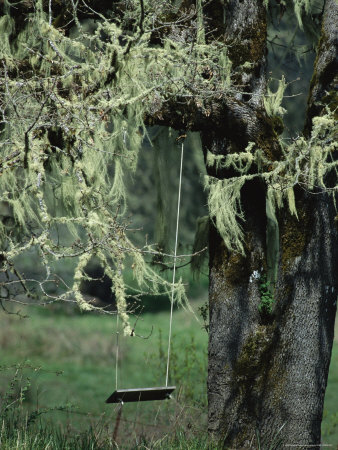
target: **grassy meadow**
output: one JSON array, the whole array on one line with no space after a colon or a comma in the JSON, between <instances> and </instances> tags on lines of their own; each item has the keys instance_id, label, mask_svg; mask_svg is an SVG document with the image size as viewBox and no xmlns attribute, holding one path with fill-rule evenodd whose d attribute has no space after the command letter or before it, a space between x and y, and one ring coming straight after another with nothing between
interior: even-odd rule
<instances>
[{"instance_id":1,"label":"grassy meadow","mask_svg":"<svg viewBox=\"0 0 338 450\"><path fill-rule=\"evenodd\" d=\"M115 389L116 317L81 313L70 310L58 310L35 308L21 309L21 315L28 314L29 318L21 318L17 315L0 313L0 342L1 348L0 389L2 397L0 433L0 448L75 448L113 448L113 436L120 448L210 448L205 432L207 404L206 393L207 359L207 335L197 309L206 302L207 291L202 290L199 300L191 303L200 321L183 309L174 312L170 383L178 386L172 401L125 404L117 427L119 406L105 404L105 400ZM136 334L143 337L124 337L119 333L118 388L161 386L165 385L165 374L169 320L168 311L144 315L138 319L135 330ZM338 441L338 329L336 336L326 397L323 427L323 442L336 448Z\"/></svg>"},{"instance_id":2,"label":"grassy meadow","mask_svg":"<svg viewBox=\"0 0 338 450\"><path fill-rule=\"evenodd\" d=\"M56 428L61 427L68 434L80 433L91 428L96 432L113 436L118 408L114 405L105 404L105 400L115 389L116 337L116 318L112 316L72 313L65 314L51 310L31 307L20 311L21 315L30 315L26 319L16 315L0 314L0 343L2 351L0 378L2 396L13 389L17 401L15 407L37 419L31 424L36 427L40 422ZM207 332L202 329L203 320L199 321L190 313L181 309L174 313L173 336L171 358L170 383L178 385L174 398L171 402L151 402L124 405L120 424L118 428L117 442L121 447L134 448L144 442L150 443L169 435L173 435L179 425L191 434L204 432L206 423ZM118 388L161 386L165 385L166 363L169 317L168 311L155 314L146 314L138 319L135 329L136 334L147 338L124 336L119 333ZM203 300L193 305L198 316L197 308Z\"/></svg>"}]
</instances>

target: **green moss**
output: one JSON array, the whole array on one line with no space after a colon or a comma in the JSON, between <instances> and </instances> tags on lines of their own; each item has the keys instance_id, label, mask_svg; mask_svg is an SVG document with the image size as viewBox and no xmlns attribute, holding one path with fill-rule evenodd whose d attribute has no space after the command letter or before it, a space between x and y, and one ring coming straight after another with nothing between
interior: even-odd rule
<instances>
[{"instance_id":1,"label":"green moss","mask_svg":"<svg viewBox=\"0 0 338 450\"><path fill-rule=\"evenodd\" d=\"M227 288L231 288L240 284L248 283L251 272L250 262L248 256L251 250L251 234L247 233L245 237L244 248L244 254L234 251L229 251L223 241L221 241L219 251L217 252L217 256L214 262L214 267L217 267L220 275L220 283L225 277Z\"/></svg>"},{"instance_id":2,"label":"green moss","mask_svg":"<svg viewBox=\"0 0 338 450\"><path fill-rule=\"evenodd\" d=\"M331 90L322 98L322 102L323 104L328 106L331 111L334 115L335 120L338 120L338 94L336 90Z\"/></svg>"},{"instance_id":3,"label":"green moss","mask_svg":"<svg viewBox=\"0 0 338 450\"><path fill-rule=\"evenodd\" d=\"M281 225L282 268L286 270L295 258L302 255L307 241L307 232L309 219L303 209L298 204L298 212L299 220L288 212L286 212Z\"/></svg>"},{"instance_id":4,"label":"green moss","mask_svg":"<svg viewBox=\"0 0 338 450\"><path fill-rule=\"evenodd\" d=\"M271 117L267 116L265 111L258 111L257 114L259 120L262 125L256 138L256 142L258 147L262 150L265 158L271 162L281 160L283 156L282 148L278 139L278 134L277 130L279 131L281 127L281 123L282 119L276 116ZM277 123L276 118L278 121Z\"/></svg>"},{"instance_id":5,"label":"green moss","mask_svg":"<svg viewBox=\"0 0 338 450\"><path fill-rule=\"evenodd\" d=\"M261 20L258 20L254 27L245 29L247 30L241 36L241 42L236 42L236 45L229 45L229 56L235 68L249 62L255 63L259 62L264 54L266 44L267 26L266 22L265 17L262 17Z\"/></svg>"},{"instance_id":6,"label":"green moss","mask_svg":"<svg viewBox=\"0 0 338 450\"><path fill-rule=\"evenodd\" d=\"M283 397L283 392L286 380L286 374L285 367L281 365L282 363L272 357L276 344L275 340L277 333L276 324L270 325L260 325L253 331L246 338L237 360L233 367L231 377L233 388L237 393L235 402L240 416L237 420L241 420L240 433L231 441L232 447L241 448L245 441L248 430L258 427L267 392L272 393L271 402L272 407L280 408L280 403ZM224 423L228 423L225 418Z\"/></svg>"},{"instance_id":7,"label":"green moss","mask_svg":"<svg viewBox=\"0 0 338 450\"><path fill-rule=\"evenodd\" d=\"M259 285L259 289L261 297L261 300L259 305L258 308L261 314L267 318L271 317L275 301L273 294L273 288L267 278L266 274L265 274L261 276L261 277Z\"/></svg>"},{"instance_id":8,"label":"green moss","mask_svg":"<svg viewBox=\"0 0 338 450\"><path fill-rule=\"evenodd\" d=\"M284 123L281 117L277 116L272 116L271 119L273 126L274 129L278 135L282 134L282 133L284 129Z\"/></svg>"},{"instance_id":9,"label":"green moss","mask_svg":"<svg viewBox=\"0 0 338 450\"><path fill-rule=\"evenodd\" d=\"M240 394L245 397L248 403L248 407L253 409L252 413L259 408L259 403L257 399L263 391L264 386L267 380L267 375L272 366L271 355L273 344L273 338L275 329L275 325L261 325L246 338L241 351L234 365L232 375L232 381L236 389L238 389Z\"/></svg>"},{"instance_id":10,"label":"green moss","mask_svg":"<svg viewBox=\"0 0 338 450\"><path fill-rule=\"evenodd\" d=\"M240 283L246 283L250 275L249 271L250 271L248 258L239 253L231 252L226 259L224 263L224 272L227 283L231 285L237 285Z\"/></svg>"},{"instance_id":11,"label":"green moss","mask_svg":"<svg viewBox=\"0 0 338 450\"><path fill-rule=\"evenodd\" d=\"M250 271L250 266L248 257L237 252L231 252L227 249L225 243L219 235L215 244L217 250L214 255L213 249L210 250L213 260L212 264L213 270L212 276L214 281L214 286L221 286L225 293L231 295L232 289L239 285L248 283L251 272ZM209 299L210 303L221 301L224 297L219 295L211 290L210 292ZM249 249L246 247L245 255L249 255Z\"/></svg>"}]
</instances>

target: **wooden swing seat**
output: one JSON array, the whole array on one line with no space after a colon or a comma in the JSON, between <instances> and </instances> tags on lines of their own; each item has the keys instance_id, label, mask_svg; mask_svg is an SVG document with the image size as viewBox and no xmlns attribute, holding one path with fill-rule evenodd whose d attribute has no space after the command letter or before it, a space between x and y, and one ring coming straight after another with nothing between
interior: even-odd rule
<instances>
[{"instance_id":1,"label":"wooden swing seat","mask_svg":"<svg viewBox=\"0 0 338 450\"><path fill-rule=\"evenodd\" d=\"M126 389L116 390L106 401L106 403L121 403L130 402L149 401L170 399L172 393L176 388L176 386L171 386L167 387L156 387L133 389Z\"/></svg>"}]
</instances>

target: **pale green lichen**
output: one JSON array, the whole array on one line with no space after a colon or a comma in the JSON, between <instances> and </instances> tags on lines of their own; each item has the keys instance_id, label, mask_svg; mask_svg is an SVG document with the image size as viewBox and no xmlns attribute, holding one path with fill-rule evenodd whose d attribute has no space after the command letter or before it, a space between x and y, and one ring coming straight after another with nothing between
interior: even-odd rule
<instances>
[{"instance_id":1,"label":"pale green lichen","mask_svg":"<svg viewBox=\"0 0 338 450\"><path fill-rule=\"evenodd\" d=\"M245 176L229 179L218 179L206 176L205 179L205 187L208 192L208 204L210 216L224 241L225 244L228 249L238 251L244 254L243 239L243 232L240 223L244 218L241 208L240 199L240 192L246 180Z\"/></svg>"},{"instance_id":2,"label":"pale green lichen","mask_svg":"<svg viewBox=\"0 0 338 450\"><path fill-rule=\"evenodd\" d=\"M254 143L250 142L244 152L234 153L227 155L215 155L209 151L207 152L207 156L206 160L207 166L216 168L216 170L232 168L239 174L243 175L248 173L250 169L253 162L257 162L262 156L261 150L257 150Z\"/></svg>"},{"instance_id":3,"label":"pale green lichen","mask_svg":"<svg viewBox=\"0 0 338 450\"><path fill-rule=\"evenodd\" d=\"M282 116L286 111L281 105L286 87L287 86L284 75L279 82L277 90L273 93L268 87L267 94L264 98L264 106L267 113L269 117L276 116Z\"/></svg>"},{"instance_id":4,"label":"pale green lichen","mask_svg":"<svg viewBox=\"0 0 338 450\"><path fill-rule=\"evenodd\" d=\"M141 293L146 291L170 293L171 285L146 264L143 257L157 254L150 245L138 250L127 237L127 227L122 217L127 207L123 173L136 170L138 154L143 138L147 135L144 119L148 112L152 117L160 116L163 103L183 97L195 102L207 116L210 112L204 110L203 97L227 96L235 87L231 86L231 64L226 46L220 42L204 43L201 1L197 2L198 30L186 39L174 22L173 32L163 36L163 46L154 46L150 42L153 26L151 13L145 15L142 33L138 24L135 33L127 36L119 24L101 16L87 28L74 17L77 27L67 34L50 23L40 0L33 11L13 35L15 24L8 7L0 19L1 109L4 115L0 139L1 201L15 223L15 228L0 221L0 237L7 262L2 266L8 268L13 260L33 248L38 248L48 275L54 260L73 258L76 263L73 285L60 298L75 298L81 309L93 309L82 297L79 289L85 266L93 255L99 257L108 277L112 279L119 313L128 332L126 288L122 273L129 257ZM230 168L237 175L229 179L206 178L210 216L230 250L244 252L243 235L241 223L245 218L241 209L240 194L245 182L258 176L266 183L272 211L286 203L292 214L297 215L293 189L299 182L308 189L325 188L325 176L329 170L336 170L337 164L332 157L335 146L333 114L328 110L324 116L314 119L312 135L308 140L299 138L286 149L279 162L267 160L263 150L250 143L245 151L225 156L207 155L207 164L218 170ZM269 115L282 115L281 102L286 82L282 79L276 92L269 92L265 100L265 107ZM182 281L173 286L176 301L186 305ZM130 20L139 19L140 2L131 2ZM306 2L295 0L299 12L309 10ZM203 77L206 67L213 77ZM19 229L20 239L15 235L13 228ZM125 39L131 44L127 53ZM151 2L146 2L146 6L151 12ZM58 226L64 230L60 239ZM164 153L167 149L160 141L161 148Z\"/></svg>"},{"instance_id":5,"label":"pale green lichen","mask_svg":"<svg viewBox=\"0 0 338 450\"><path fill-rule=\"evenodd\" d=\"M291 4L295 13L300 28L303 28L303 24L304 16L309 16L318 12L318 0L291 0ZM286 0L280 0L278 3L285 8L289 6L289 2ZM269 6L270 0L263 0L263 3L266 8Z\"/></svg>"},{"instance_id":6,"label":"pale green lichen","mask_svg":"<svg viewBox=\"0 0 338 450\"><path fill-rule=\"evenodd\" d=\"M239 176L226 179L219 179L212 177L206 177L205 185L208 192L208 201L210 216L221 235L228 249L244 253L243 240L244 236L239 222L245 220L241 208L240 199L241 189L246 181L259 178L267 185L267 217L272 226L270 234L275 236L268 244L272 253L269 264L269 281L276 282L276 261L278 257L278 251L276 245L278 230L278 225L275 212L277 208L281 208L286 204L291 214L298 217L295 201L294 187L301 184L304 189L330 192L334 196L337 191L337 184L328 188L325 183L325 178L328 172L335 171L337 181L338 162L332 157L337 148L336 131L336 123L333 113L328 108L323 116L314 118L312 132L309 140L301 137L296 140L288 147L283 150L283 158L279 161L269 161L263 156L263 152L250 143L244 152L223 156L207 154L207 164L213 167L217 170L232 167ZM249 170L254 164L257 168L256 172L251 174ZM266 167L266 172L261 168Z\"/></svg>"},{"instance_id":7,"label":"pale green lichen","mask_svg":"<svg viewBox=\"0 0 338 450\"><path fill-rule=\"evenodd\" d=\"M83 253L79 258L74 274L74 279L73 290L75 298L78 304L81 311L90 311L95 308L85 300L82 295L80 291L80 285L83 278L83 272L91 257L90 253Z\"/></svg>"}]
</instances>

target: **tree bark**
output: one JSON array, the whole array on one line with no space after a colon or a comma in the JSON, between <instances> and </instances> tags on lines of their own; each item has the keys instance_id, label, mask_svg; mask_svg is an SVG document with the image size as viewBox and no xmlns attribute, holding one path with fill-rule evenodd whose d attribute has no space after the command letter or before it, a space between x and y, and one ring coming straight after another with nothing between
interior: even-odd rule
<instances>
[{"instance_id":1,"label":"tree bark","mask_svg":"<svg viewBox=\"0 0 338 450\"><path fill-rule=\"evenodd\" d=\"M246 219L243 227L245 234L246 256L228 252L214 227L210 233L210 286L209 291L210 321L208 392L209 406L209 431L227 447L234 448L247 448L258 441L263 445L275 444L309 446L319 446L324 397L332 348L338 286L337 276L338 258L338 233L334 221L335 211L332 200L327 194L313 195L299 189L296 193L298 220L285 209L278 214L280 253L278 265L278 279L274 294L275 310L268 318L259 312L262 287L257 275L267 272L265 189L256 181L242 188L242 204ZM323 107L318 102L325 99L326 93L334 81L331 72L336 51L333 23L337 23L337 5L334 0L328 0L325 7L322 34L318 51L309 103L308 131L314 114L318 115ZM204 145L210 151L224 153L231 150L231 137L210 134L203 136ZM227 7L240 8L242 3L229 1ZM228 14L226 19L235 21L235 15ZM263 82L261 76L256 79L256 86Z\"/></svg>"}]
</instances>

